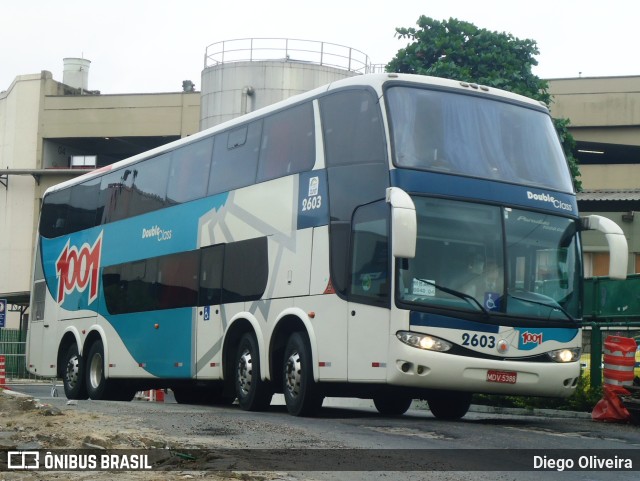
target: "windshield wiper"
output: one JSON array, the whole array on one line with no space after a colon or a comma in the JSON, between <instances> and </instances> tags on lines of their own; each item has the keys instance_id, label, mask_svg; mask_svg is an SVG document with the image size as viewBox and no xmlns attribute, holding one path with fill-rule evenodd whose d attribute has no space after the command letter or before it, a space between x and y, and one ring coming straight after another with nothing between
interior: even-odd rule
<instances>
[{"instance_id":1,"label":"windshield wiper","mask_svg":"<svg viewBox=\"0 0 640 481\"><path fill-rule=\"evenodd\" d=\"M572 317L570 313L561 306L553 299L549 298L549 301L547 301L531 298L534 295L537 297L541 297L543 295L520 289L517 289L517 293L518 292L526 293L532 295L531 297L527 297L514 295L512 290L508 290L507 293L512 298L538 305L562 312L569 320L577 324L579 321Z\"/></svg>"},{"instance_id":2,"label":"windshield wiper","mask_svg":"<svg viewBox=\"0 0 640 481\"><path fill-rule=\"evenodd\" d=\"M416 279L419 281L428 284L441 291L464 300L473 305L478 307L486 317L490 317L489 311L474 297L470 295L463 292L439 285L432 281L424 279Z\"/></svg>"}]
</instances>

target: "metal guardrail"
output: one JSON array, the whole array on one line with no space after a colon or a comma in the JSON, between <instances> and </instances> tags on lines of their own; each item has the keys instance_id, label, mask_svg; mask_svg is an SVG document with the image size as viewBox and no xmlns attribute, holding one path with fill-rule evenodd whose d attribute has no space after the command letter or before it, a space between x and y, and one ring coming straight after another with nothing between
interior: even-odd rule
<instances>
[{"instance_id":1,"label":"metal guardrail","mask_svg":"<svg viewBox=\"0 0 640 481\"><path fill-rule=\"evenodd\" d=\"M359 50L345 46L331 43L308 40L280 38L244 38L223 41L214 43L206 47L204 62L204 68L234 62L279 60L312 63L318 65L338 68L357 73L371 73L373 68L368 56Z\"/></svg>"}]
</instances>

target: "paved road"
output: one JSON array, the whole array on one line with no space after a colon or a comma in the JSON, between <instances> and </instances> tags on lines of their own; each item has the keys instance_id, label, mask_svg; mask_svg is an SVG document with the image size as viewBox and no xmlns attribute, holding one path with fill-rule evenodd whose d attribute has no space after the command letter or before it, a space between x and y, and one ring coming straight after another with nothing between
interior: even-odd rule
<instances>
[{"instance_id":1,"label":"paved road","mask_svg":"<svg viewBox=\"0 0 640 481\"><path fill-rule=\"evenodd\" d=\"M301 455L296 449L329 449L332 459L322 458L328 469L341 465L354 466L353 462L373 465L380 460L380 449L391 449L394 456L402 450L421 450L410 455L431 457L436 472L402 471L403 466L392 455L389 466L402 472L391 475L388 471L368 472L313 472L312 479L360 480L365 479L433 479L471 481L482 479L523 481L547 479L592 480L638 480L640 476L640 426L597 423L584 416L570 417L560 412L548 412L543 416L531 416L472 411L460 422L446 422L435 419L426 409L411 409L405 416L394 418L380 416L366 401L327 400L319 416L314 418L296 418L289 415L279 399L265 414L244 412L235 406L226 407L197 406L176 404L170 395L164 404L139 401L129 403L80 401L74 409L100 412L118 416L126 415L164 433L185 437L196 445L210 448L259 449L278 449L284 457ZM625 459L630 451L635 457L634 471L613 472L609 470L573 472L541 472L529 469L535 461L532 456L538 456L544 461L566 457L567 453L568 449L577 466L579 456L596 456L596 462L604 457ZM13 386L15 390L39 397L44 402L67 409L65 397L51 397L50 385ZM502 467L505 463L515 471L483 472L478 470L497 457ZM448 471L452 468L476 470L470 472ZM308 476L293 473L293 479ZM460 465L462 457L471 464Z\"/></svg>"}]
</instances>

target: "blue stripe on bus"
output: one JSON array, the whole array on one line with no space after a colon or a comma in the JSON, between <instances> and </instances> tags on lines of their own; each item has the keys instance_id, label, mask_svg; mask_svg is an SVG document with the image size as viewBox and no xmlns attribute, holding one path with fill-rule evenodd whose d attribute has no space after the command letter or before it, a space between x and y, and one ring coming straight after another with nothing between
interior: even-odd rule
<instances>
[{"instance_id":1,"label":"blue stripe on bus","mask_svg":"<svg viewBox=\"0 0 640 481\"><path fill-rule=\"evenodd\" d=\"M101 269L106 266L190 250L198 248L201 218L207 213L220 210L228 202L228 193L222 194L152 212L54 239L41 238L41 256L48 289L54 301L58 300L60 287L56 265L63 251L74 251L77 260L85 243L89 249L102 234L102 245L99 263ZM89 299L90 284L82 290L73 288L70 292L65 291L61 308L71 312L83 310L97 312L113 327L133 358L154 376L169 378L190 378L193 355L192 326L193 308L159 310L148 312L112 315L106 310L102 280L100 276L97 299ZM70 270L78 271L81 266L69 266Z\"/></svg>"},{"instance_id":2,"label":"blue stripe on bus","mask_svg":"<svg viewBox=\"0 0 640 481\"><path fill-rule=\"evenodd\" d=\"M392 186L398 187L408 192L422 193L435 195L450 196L463 199L484 200L502 205L511 205L555 212L559 214L577 217L578 210L575 195L550 191L540 188L495 182L490 180L405 169L395 169L390 172Z\"/></svg>"},{"instance_id":3,"label":"blue stripe on bus","mask_svg":"<svg viewBox=\"0 0 640 481\"><path fill-rule=\"evenodd\" d=\"M191 372L193 343L192 340L192 308L171 309L137 313L123 314L112 316L107 313L104 306L104 299L100 301L100 313L106 317L124 343L127 349L136 362L145 365L145 370L155 376L165 378L191 378Z\"/></svg>"},{"instance_id":4,"label":"blue stripe on bus","mask_svg":"<svg viewBox=\"0 0 640 481\"><path fill-rule=\"evenodd\" d=\"M481 332L494 333L499 333L499 326L472 321L451 317L433 314L411 311L410 314L410 325L434 327Z\"/></svg>"}]
</instances>

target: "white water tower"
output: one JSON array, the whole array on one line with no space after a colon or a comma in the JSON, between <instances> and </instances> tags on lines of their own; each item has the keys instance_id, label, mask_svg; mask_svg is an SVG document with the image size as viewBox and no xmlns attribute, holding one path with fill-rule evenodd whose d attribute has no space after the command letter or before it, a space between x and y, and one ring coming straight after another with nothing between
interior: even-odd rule
<instances>
[{"instance_id":1,"label":"white water tower","mask_svg":"<svg viewBox=\"0 0 640 481\"><path fill-rule=\"evenodd\" d=\"M316 41L275 38L251 38L218 42L208 46L205 53L205 63L201 79L201 107L200 126L202 130L297 94L305 92L337 80L360 74L368 73L371 66L367 55L350 47Z\"/></svg>"},{"instance_id":2,"label":"white water tower","mask_svg":"<svg viewBox=\"0 0 640 481\"><path fill-rule=\"evenodd\" d=\"M63 63L64 67L63 72L63 83L74 88L80 89L83 92L88 90L88 78L91 61L83 58L64 58Z\"/></svg>"}]
</instances>

